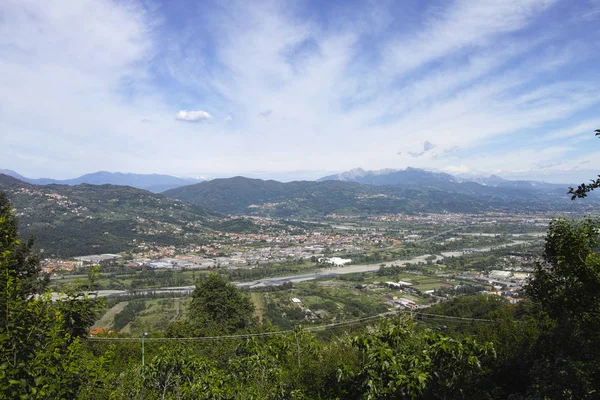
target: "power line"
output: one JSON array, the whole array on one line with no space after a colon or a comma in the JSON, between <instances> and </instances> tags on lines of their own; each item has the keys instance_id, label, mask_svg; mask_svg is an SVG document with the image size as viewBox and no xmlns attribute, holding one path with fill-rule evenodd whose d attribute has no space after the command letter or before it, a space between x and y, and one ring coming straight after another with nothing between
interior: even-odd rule
<instances>
[{"instance_id":1,"label":"power line","mask_svg":"<svg viewBox=\"0 0 600 400\"><path fill-rule=\"evenodd\" d=\"M494 322L494 320L490 319L471 318L463 317L450 316L444 315L425 313L417 312L406 311L402 311L400 312L409 313L430 317L433 319L448 319L465 321L470 322Z\"/></svg>"},{"instance_id":2,"label":"power line","mask_svg":"<svg viewBox=\"0 0 600 400\"><path fill-rule=\"evenodd\" d=\"M238 339L257 337L268 336L283 335L297 332L297 330L288 330L272 332L267 332L232 335L212 336L194 337L172 338L156 338L146 337L144 341L164 341L179 340L183 341L198 340L198 341L205 340ZM313 331L325 330L354 324L394 314L397 312L388 312L354 320L305 328L302 330L310 332ZM97 341L140 341L142 337L117 338L87 337L88 340Z\"/></svg>"},{"instance_id":3,"label":"power line","mask_svg":"<svg viewBox=\"0 0 600 400\"><path fill-rule=\"evenodd\" d=\"M488 319L471 318L450 316L435 314L418 312L409 310L398 310L375 315L354 320L305 328L302 330L309 332L328 330L351 325L400 313L401 314L419 315L427 317L431 319L453 320L465 322L494 322L494 320ZM180 338L174 337L166 337L158 338L146 337L144 341L201 341L237 339L241 339L257 337L263 337L280 335L284 335L297 332L297 330L286 330L282 331L255 333L232 335L193 337L184 337ZM117 338L89 337L87 339L91 341L141 341L141 337Z\"/></svg>"}]
</instances>

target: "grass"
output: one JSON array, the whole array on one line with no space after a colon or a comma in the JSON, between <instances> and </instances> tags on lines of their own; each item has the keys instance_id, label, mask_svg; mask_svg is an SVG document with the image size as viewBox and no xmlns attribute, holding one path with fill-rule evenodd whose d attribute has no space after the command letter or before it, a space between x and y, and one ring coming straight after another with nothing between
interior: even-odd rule
<instances>
[{"instance_id":1,"label":"grass","mask_svg":"<svg viewBox=\"0 0 600 400\"><path fill-rule=\"evenodd\" d=\"M256 315L260 323L262 323L263 319L264 304L264 300L260 293L253 292L249 294L256 310Z\"/></svg>"},{"instance_id":2,"label":"grass","mask_svg":"<svg viewBox=\"0 0 600 400\"><path fill-rule=\"evenodd\" d=\"M163 331L166 326L171 322L183 317L189 305L191 298L167 298L140 300L144 302L146 307L136 318L124 327L120 332L130 334L134 336L140 335L145 332L152 332ZM123 310L127 302L120 302L105 313L94 325L94 327L107 328L111 329L113 325L114 317L117 313Z\"/></svg>"}]
</instances>

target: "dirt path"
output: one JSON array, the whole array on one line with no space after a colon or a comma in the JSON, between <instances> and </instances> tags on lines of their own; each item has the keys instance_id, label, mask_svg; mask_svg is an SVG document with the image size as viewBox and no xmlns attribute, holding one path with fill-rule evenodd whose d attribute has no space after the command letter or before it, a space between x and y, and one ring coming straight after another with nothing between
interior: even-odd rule
<instances>
[{"instance_id":1,"label":"dirt path","mask_svg":"<svg viewBox=\"0 0 600 400\"><path fill-rule=\"evenodd\" d=\"M260 323L262 323L264 306L263 301L261 294L262 293L260 293L254 292L250 293L251 299L255 305L256 315L258 318Z\"/></svg>"},{"instance_id":2,"label":"dirt path","mask_svg":"<svg viewBox=\"0 0 600 400\"><path fill-rule=\"evenodd\" d=\"M126 305L129 301L124 301L117 304L107 311L93 326L93 328L111 328L114 320L114 316L123 310Z\"/></svg>"}]
</instances>

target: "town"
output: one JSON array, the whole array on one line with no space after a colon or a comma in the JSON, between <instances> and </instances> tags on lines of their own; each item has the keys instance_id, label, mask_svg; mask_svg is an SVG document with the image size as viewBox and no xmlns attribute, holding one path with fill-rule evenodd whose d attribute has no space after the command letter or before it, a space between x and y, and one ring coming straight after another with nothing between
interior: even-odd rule
<instances>
[{"instance_id":1,"label":"town","mask_svg":"<svg viewBox=\"0 0 600 400\"><path fill-rule=\"evenodd\" d=\"M197 282L209 272L218 272L244 290L250 290L258 305L265 307L273 300L270 291L287 283L294 286L303 309L308 309L298 323L319 324L344 318L345 302L371 304L364 312L353 313L362 316L396 308L424 308L464 294L479 293L501 297L513 304L522 300L521 293L537 260L551 216L543 213L525 214L488 213L484 214L390 214L368 217L330 215L320 221L303 221L302 227L290 231L270 229L278 220L256 216L236 217L252 220L254 224L264 227L263 232L249 233L222 232L209 235L200 244L161 246L148 242L135 243L134 250L117 254L82 255L66 259L47 258L43 260L43 270L51 276L51 284L56 290L86 279L93 266L99 266L94 288L101 296L131 296L152 293L176 297L189 295ZM313 293L308 300L301 297L302 288L326 292L332 288L346 292L336 308L323 306L319 294ZM123 328L125 332L137 332L141 329L151 329L152 323L146 324L142 320L161 320L141 315ZM111 320L100 319L97 328L111 328ZM285 299L278 299L278 308L286 310Z\"/></svg>"}]
</instances>

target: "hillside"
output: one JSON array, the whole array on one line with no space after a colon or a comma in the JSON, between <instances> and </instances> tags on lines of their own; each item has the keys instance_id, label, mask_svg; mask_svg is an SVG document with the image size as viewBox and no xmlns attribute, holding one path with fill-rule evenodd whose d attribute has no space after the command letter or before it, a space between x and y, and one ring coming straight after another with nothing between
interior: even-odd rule
<instances>
[{"instance_id":1,"label":"hillside","mask_svg":"<svg viewBox=\"0 0 600 400\"><path fill-rule=\"evenodd\" d=\"M336 180L319 182L303 181L285 183L238 177L226 179L219 179L169 190L163 193L166 196L199 205L223 213L272 216L277 217L299 216L304 217L321 217L328 214L360 214L434 212L452 212L473 213L491 211L525 212L530 211L578 211L593 210L598 201L590 201L584 204L571 202L566 194L566 189L546 191L532 191L509 188L490 187L471 182L448 182L438 185L434 184L381 186L361 184Z\"/></svg>"},{"instance_id":2,"label":"hillside","mask_svg":"<svg viewBox=\"0 0 600 400\"><path fill-rule=\"evenodd\" d=\"M101 171L83 175L73 179L59 180L48 178L44 178L34 179L25 177L12 170L0 169L0 174L4 174L10 176L27 183L39 185L57 184L68 185L77 185L81 184L100 185L109 184L113 185L130 186L135 188L142 189L157 193L173 188L197 183L203 180L199 178L181 178L168 175L156 174L139 174Z\"/></svg>"},{"instance_id":3,"label":"hillside","mask_svg":"<svg viewBox=\"0 0 600 400\"><path fill-rule=\"evenodd\" d=\"M5 175L0 175L0 190L6 191L19 218L21 234L27 236L32 234L36 236L37 246L45 250L46 254L69 256L94 253L115 252L133 248L142 242L166 245L187 243L218 225L218 216L200 207L174 200L142 190L125 186L103 185L33 185Z\"/></svg>"}]
</instances>

